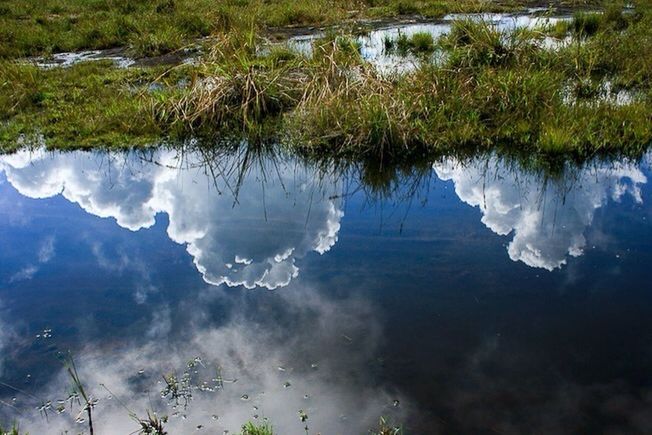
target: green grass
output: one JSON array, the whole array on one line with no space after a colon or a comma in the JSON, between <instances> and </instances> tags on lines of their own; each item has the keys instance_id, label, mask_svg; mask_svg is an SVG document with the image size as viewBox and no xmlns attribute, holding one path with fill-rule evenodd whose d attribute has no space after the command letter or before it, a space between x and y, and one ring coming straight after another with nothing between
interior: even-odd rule
<instances>
[{"instance_id":1,"label":"green grass","mask_svg":"<svg viewBox=\"0 0 652 435\"><path fill-rule=\"evenodd\" d=\"M16 146L19 138L40 135L53 147L67 147L84 148L114 144L143 144L160 139L161 131L151 116L150 101L154 96L147 92L147 86L156 76L156 70L119 70L104 62L86 63L67 69L42 70L30 65L22 65L9 62L0 62L0 149L6 151Z\"/></svg>"},{"instance_id":2,"label":"green grass","mask_svg":"<svg viewBox=\"0 0 652 435\"><path fill-rule=\"evenodd\" d=\"M402 159L466 149L587 157L599 153L641 153L652 141L652 13L649 0L637 4L636 13L624 15L615 5L594 18L575 18L566 30L579 26L570 45L555 51L539 48L536 31L502 34L487 23L468 20L456 22L448 36L435 42L429 34L416 34L404 42L412 52L428 53L437 47L445 56L435 64L425 57L416 71L398 76L383 76L362 60L357 42L346 35L331 34L316 42L310 59L283 48L274 48L267 57L256 54L262 35L255 25L232 32L217 32L200 63L172 68L149 68L119 69L106 62L85 63L66 69L43 70L10 61L0 61L0 148L6 152L42 137L48 146L58 148L121 147L144 146L164 140L243 138L280 144L304 155L372 159ZM636 94L637 99L622 107L600 97L605 83ZM163 3L158 13L167 13L180 5ZM248 7L249 1L223 3L232 7ZM382 7L385 3L368 3L369 8ZM321 3L306 2L311 9ZM597 28L591 23L599 16Z\"/></svg>"},{"instance_id":3,"label":"green grass","mask_svg":"<svg viewBox=\"0 0 652 435\"><path fill-rule=\"evenodd\" d=\"M497 2L485 2L478 0L440 0L436 1L414 0L312 0L305 1L289 0L268 1L264 0L42 0L38 1L4 0L0 3L0 60L59 52L118 47L129 47L133 56L155 56L180 49L200 38L217 32L238 31L253 26L263 33L267 29L291 26L323 26L368 18L391 17L403 15L420 15L426 17L439 17L452 12L502 11L521 8L525 2L512 0Z\"/></svg>"},{"instance_id":4,"label":"green grass","mask_svg":"<svg viewBox=\"0 0 652 435\"><path fill-rule=\"evenodd\" d=\"M550 29L552 34L557 37L563 37L569 34L579 38L592 36L601 31L608 30L623 31L642 17L637 13L624 13L623 8L623 3L619 2L606 2L603 10L599 12L578 11L574 13L570 21L562 21L558 22Z\"/></svg>"},{"instance_id":5,"label":"green grass","mask_svg":"<svg viewBox=\"0 0 652 435\"><path fill-rule=\"evenodd\" d=\"M241 435L273 435L273 431L272 426L266 423L260 424L256 424L252 422L247 422L242 428Z\"/></svg>"},{"instance_id":6,"label":"green grass","mask_svg":"<svg viewBox=\"0 0 652 435\"><path fill-rule=\"evenodd\" d=\"M9 427L6 427L1 424L0 425L0 435L21 435L21 434L17 425L13 425ZM28 435L27 433L23 433L23 435Z\"/></svg>"},{"instance_id":7,"label":"green grass","mask_svg":"<svg viewBox=\"0 0 652 435\"><path fill-rule=\"evenodd\" d=\"M431 34L426 32L418 32L409 37L404 34L400 34L395 40L388 37L385 38L384 43L385 52L391 52L395 51L402 55L412 54L419 55L432 54L435 49L435 41Z\"/></svg>"}]
</instances>

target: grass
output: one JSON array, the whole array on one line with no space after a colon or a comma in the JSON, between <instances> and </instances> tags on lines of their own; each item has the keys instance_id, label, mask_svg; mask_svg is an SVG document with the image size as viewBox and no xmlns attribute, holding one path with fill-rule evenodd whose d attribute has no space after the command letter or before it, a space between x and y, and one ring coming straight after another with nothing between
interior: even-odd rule
<instances>
[{"instance_id":1,"label":"grass","mask_svg":"<svg viewBox=\"0 0 652 435\"><path fill-rule=\"evenodd\" d=\"M138 96L147 92L147 86L157 75L157 70L118 70L106 62L87 63L68 69L41 70L33 66L0 61L0 147L6 151L16 146L16 141L22 137L33 138L38 134L52 146L86 148L106 144L144 144L160 139L160 130L150 115L147 98Z\"/></svg>"},{"instance_id":2,"label":"grass","mask_svg":"<svg viewBox=\"0 0 652 435\"><path fill-rule=\"evenodd\" d=\"M306 1L286 0L273 1L259 0L47 0L39 1L3 0L0 6L0 58L7 59L60 52L118 47L129 47L134 56L155 56L180 49L200 38L218 32L236 32L253 25L261 32L271 28L294 26L322 26L368 18L391 17L402 15L421 15L427 17L438 17L453 12L503 11L522 7L523 2L507 0L495 3L476 0L442 0L436 1L414 0L315 0Z\"/></svg>"},{"instance_id":3,"label":"grass","mask_svg":"<svg viewBox=\"0 0 652 435\"><path fill-rule=\"evenodd\" d=\"M146 146L162 139L174 141L197 137L210 141L232 138L275 143L305 155L371 159L410 159L428 154L470 149L585 157L600 153L641 153L652 141L652 14L650 0L638 2L635 13L625 14L613 4L601 14L577 14L564 31L574 40L557 50L542 49L538 42L547 32L533 30L505 33L479 20L456 21L448 35L436 41L428 34L416 34L400 43L413 53L428 53L437 48L443 55L436 63L425 56L416 71L401 75L382 75L361 58L357 40L342 34L330 34L315 43L310 57L277 47L264 57L257 51L264 38L255 24L235 32L216 32L199 64L174 67L119 69L106 62L87 63L66 69L44 70L10 61L0 61L0 147L4 152L41 139L50 147L70 148ZM637 97L622 107L602 95L605 83ZM159 13L178 8L180 4L165 4ZM369 3L367 7L381 7L384 3ZM310 9L320 3L306 2Z\"/></svg>"},{"instance_id":4,"label":"grass","mask_svg":"<svg viewBox=\"0 0 652 435\"><path fill-rule=\"evenodd\" d=\"M247 422L242 428L241 435L273 435L273 429L269 424L265 423L257 425L252 422Z\"/></svg>"},{"instance_id":5,"label":"grass","mask_svg":"<svg viewBox=\"0 0 652 435\"><path fill-rule=\"evenodd\" d=\"M430 33L424 32L418 32L410 36L401 33L395 40L388 37L384 40L384 47L386 52L391 52L395 51L402 55L412 54L419 55L432 54L435 49L435 42L433 37Z\"/></svg>"},{"instance_id":6,"label":"grass","mask_svg":"<svg viewBox=\"0 0 652 435\"><path fill-rule=\"evenodd\" d=\"M19 435L21 434L17 425L15 425L15 424L10 427L4 427L1 423L0 425L0 435ZM29 435L27 434L22 434L25 435Z\"/></svg>"}]
</instances>

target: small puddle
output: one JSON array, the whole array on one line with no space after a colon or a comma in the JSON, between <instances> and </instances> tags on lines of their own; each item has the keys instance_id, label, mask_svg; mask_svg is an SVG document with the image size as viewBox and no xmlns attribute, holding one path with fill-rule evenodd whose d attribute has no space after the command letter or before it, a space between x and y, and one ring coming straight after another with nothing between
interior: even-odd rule
<instances>
[{"instance_id":1,"label":"small puddle","mask_svg":"<svg viewBox=\"0 0 652 435\"><path fill-rule=\"evenodd\" d=\"M138 58L127 56L127 52L125 48L116 48L100 50L90 50L75 52L56 53L48 57L36 57L25 59L25 62L33 64L42 69L63 68L67 68L83 62L100 61L112 61L118 68L141 67L163 65L175 65L195 62L200 51L198 47L191 47L186 49L158 56Z\"/></svg>"},{"instance_id":2,"label":"small puddle","mask_svg":"<svg viewBox=\"0 0 652 435\"><path fill-rule=\"evenodd\" d=\"M363 58L373 64L382 72L405 72L415 69L419 62L415 56L390 53L385 50L385 40L394 40L401 35L409 37L417 33L429 33L435 40L449 32L454 21L464 19L471 19L488 22L502 31L509 31L519 28L534 28L553 25L557 22L570 19L570 15L556 16L548 16L544 15L547 10L540 8L531 8L526 13L516 14L493 14L489 13L467 14L450 14L435 22L408 22L389 24L385 23L365 35L357 37ZM122 68L168 64L186 63L196 61L197 49L190 49L155 57L138 59L127 56L125 48L112 48L112 49L57 53L47 57L35 57L24 60L44 69L49 69L59 67L66 68L83 62L109 60L114 62L116 66ZM291 37L284 42L289 48L306 56L311 55L313 42L325 36L325 31L314 31L310 33ZM553 49L568 42L552 38L545 38L539 42L543 47ZM263 47L260 54L266 53L267 49Z\"/></svg>"},{"instance_id":3,"label":"small puddle","mask_svg":"<svg viewBox=\"0 0 652 435\"><path fill-rule=\"evenodd\" d=\"M109 49L107 50L92 50L77 52L73 52L57 53L48 58L42 57L30 58L28 61L43 69L49 69L59 67L67 68L82 62L93 61L99 61L108 60L113 61L119 68L126 68L132 66L137 62L133 59L123 55L124 49Z\"/></svg>"},{"instance_id":4,"label":"small puddle","mask_svg":"<svg viewBox=\"0 0 652 435\"><path fill-rule=\"evenodd\" d=\"M468 19L485 22L490 24L502 32L510 32L516 29L525 28L533 29L547 26L571 19L570 15L556 16L546 16L540 15L541 9L530 9L527 14L491 14L487 13L471 14L450 14L436 22L404 23L397 25L385 25L373 30L365 35L359 36L355 39L360 45L360 52L363 58L372 64L382 73L397 73L408 72L416 68L420 61L415 55L402 55L389 51L385 47L387 41L394 41L401 35L409 38L418 33L428 33L436 40L450 32L453 22ZM325 36L323 31L310 34L296 36L289 39L286 45L291 49L307 56L312 55L312 46L314 41ZM567 44L569 40L546 37L539 42L542 48L554 49ZM433 58L439 55L435 53Z\"/></svg>"},{"instance_id":5,"label":"small puddle","mask_svg":"<svg viewBox=\"0 0 652 435\"><path fill-rule=\"evenodd\" d=\"M616 87L611 80L606 80L594 86L596 87L586 96L579 96L573 89L573 84L569 84L565 90L563 96L565 105L593 105L602 103L606 103L613 106L627 106L639 100L643 97L640 91L629 89L624 89Z\"/></svg>"}]
</instances>

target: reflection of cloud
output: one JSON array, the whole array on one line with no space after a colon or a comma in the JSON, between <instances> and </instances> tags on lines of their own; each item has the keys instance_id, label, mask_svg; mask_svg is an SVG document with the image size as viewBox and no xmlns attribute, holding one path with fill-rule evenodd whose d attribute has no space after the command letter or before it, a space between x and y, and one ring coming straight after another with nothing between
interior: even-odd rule
<instances>
[{"instance_id":1,"label":"reflection of cloud","mask_svg":"<svg viewBox=\"0 0 652 435\"><path fill-rule=\"evenodd\" d=\"M38 263L43 264L48 263L53 257L55 253L54 248L54 236L48 237L42 242L38 252ZM39 271L40 267L33 264L30 264L25 266L20 270L11 276L9 280L10 283L32 279L35 274Z\"/></svg>"},{"instance_id":2,"label":"reflection of cloud","mask_svg":"<svg viewBox=\"0 0 652 435\"><path fill-rule=\"evenodd\" d=\"M285 291L271 295L259 294L259 302L265 306L252 315L247 315L252 303L215 289L201 297L203 304L192 303L175 308L175 316L185 309L192 316L187 325L170 328L170 309L159 309L153 316L149 335L158 339L119 348L119 352L91 346L75 360L88 391L99 399L94 418L96 433L129 434L137 428L117 399L107 400L108 392L99 386L104 383L131 410L142 416L153 407L159 414L171 416L166 428L171 433L189 433L202 424L204 433L238 433L241 424L249 420L268 418L278 434L304 434L298 415L299 410L307 411L310 433L365 433L382 414L400 417L409 404L400 396L401 407L395 409L391 402L396 398L374 384L371 367L382 335L373 309L365 300L354 298L333 300L325 298L313 290L292 285ZM218 365L225 380L223 389L211 393L193 389L189 408L172 408L158 393L164 388L159 382L161 375L175 371L180 376L188 361L201 356L200 375L205 373L210 384ZM26 416L20 427L32 433L58 433L75 426L70 416L74 411L45 420ZM232 320L219 327L202 322L211 304L235 304ZM68 381L63 373L45 389L49 398L58 398L65 394ZM279 315L292 324L292 328L278 324Z\"/></svg>"},{"instance_id":3,"label":"reflection of cloud","mask_svg":"<svg viewBox=\"0 0 652 435\"><path fill-rule=\"evenodd\" d=\"M13 329L10 324L6 322L7 317L1 301L0 302L0 376L2 376L3 370L4 358L9 355L8 348L11 340L14 334Z\"/></svg>"},{"instance_id":4,"label":"reflection of cloud","mask_svg":"<svg viewBox=\"0 0 652 435\"><path fill-rule=\"evenodd\" d=\"M41 263L46 263L50 261L53 257L55 252L54 249L54 237L50 236L45 239L41 245L38 254L38 261Z\"/></svg>"},{"instance_id":5,"label":"reflection of cloud","mask_svg":"<svg viewBox=\"0 0 652 435\"><path fill-rule=\"evenodd\" d=\"M59 194L79 205L87 212L102 217L114 217L120 226L134 231L153 226L156 213L163 212L169 215L168 235L175 242L186 245L204 279L211 284L243 285L248 288L260 286L271 289L287 285L298 273L297 260L312 251L324 253L335 244L342 214L338 202L327 198L338 194L334 180L313 180L314 174L289 162L271 162L252 166L238 187L237 205L232 195L221 193L234 188L238 174L215 179L199 165L200 157L194 154L184 156L183 167L172 152L157 152L156 163L143 163L133 156L85 153L48 154L44 150L32 153L24 152L0 158L0 167L6 174L7 179L21 194L33 198L44 198ZM232 157L225 157L219 163L222 168L233 169L239 163ZM238 263L237 258L247 259Z\"/></svg>"},{"instance_id":6,"label":"reflection of cloud","mask_svg":"<svg viewBox=\"0 0 652 435\"><path fill-rule=\"evenodd\" d=\"M567 256L581 256L586 243L584 231L592 222L595 210L603 206L609 199L618 201L628 194L637 202L642 202L640 186L648 181L638 166L632 163L617 163L610 165L599 165L582 168L573 176L566 176L563 182L543 178L535 174L514 170L494 156L488 159L482 157L464 164L454 159L433 165L437 175L444 180L452 180L455 185L455 191L459 198L470 205L479 207L483 215L482 222L498 235L514 234L507 251L513 261L521 261L530 266L552 270L565 264Z\"/></svg>"},{"instance_id":7,"label":"reflection of cloud","mask_svg":"<svg viewBox=\"0 0 652 435\"><path fill-rule=\"evenodd\" d=\"M10 277L9 282L11 283L28 280L32 279L38 270L37 266L29 265L24 267Z\"/></svg>"},{"instance_id":8,"label":"reflection of cloud","mask_svg":"<svg viewBox=\"0 0 652 435\"><path fill-rule=\"evenodd\" d=\"M102 244L98 242L91 242L91 250L98 264L101 268L117 274L122 274L127 272L135 274L137 278L134 293L134 301L139 304L145 304L150 294L158 293L158 288L153 284L150 272L150 268L134 253L127 254L122 248L113 253L106 253Z\"/></svg>"}]
</instances>

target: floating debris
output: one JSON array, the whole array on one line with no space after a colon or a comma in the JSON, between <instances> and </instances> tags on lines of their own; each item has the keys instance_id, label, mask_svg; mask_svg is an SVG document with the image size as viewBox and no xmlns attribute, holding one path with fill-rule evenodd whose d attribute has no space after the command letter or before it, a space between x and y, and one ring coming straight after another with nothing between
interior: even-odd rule
<instances>
[{"instance_id":1,"label":"floating debris","mask_svg":"<svg viewBox=\"0 0 652 435\"><path fill-rule=\"evenodd\" d=\"M247 394L243 394L241 397L241 400L246 401L250 400L249 399L249 396Z\"/></svg>"},{"instance_id":2,"label":"floating debris","mask_svg":"<svg viewBox=\"0 0 652 435\"><path fill-rule=\"evenodd\" d=\"M289 388L291 385L292 384L288 381L287 381L283 384L284 388Z\"/></svg>"}]
</instances>

